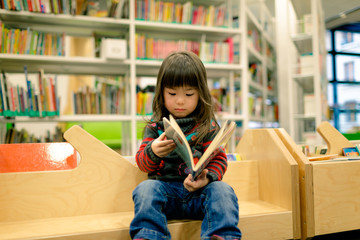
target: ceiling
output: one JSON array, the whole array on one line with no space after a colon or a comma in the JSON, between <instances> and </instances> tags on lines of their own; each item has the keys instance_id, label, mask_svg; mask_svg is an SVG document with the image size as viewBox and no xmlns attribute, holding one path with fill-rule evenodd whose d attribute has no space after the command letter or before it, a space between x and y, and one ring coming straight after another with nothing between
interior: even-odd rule
<instances>
[{"instance_id":1,"label":"ceiling","mask_svg":"<svg viewBox=\"0 0 360 240\"><path fill-rule=\"evenodd\" d=\"M350 24L359 23L356 25L360 25L360 0L322 0L322 2L324 13L324 17L327 29L332 29L346 24Z\"/></svg>"}]
</instances>

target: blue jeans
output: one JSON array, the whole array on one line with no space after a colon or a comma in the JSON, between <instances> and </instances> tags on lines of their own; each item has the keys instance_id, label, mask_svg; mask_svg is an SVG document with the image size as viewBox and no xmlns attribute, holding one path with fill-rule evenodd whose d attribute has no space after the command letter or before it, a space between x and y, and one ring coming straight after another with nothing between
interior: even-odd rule
<instances>
[{"instance_id":1,"label":"blue jeans","mask_svg":"<svg viewBox=\"0 0 360 240\"><path fill-rule=\"evenodd\" d=\"M214 235L220 236L225 239L241 239L241 233L238 227L239 216L238 203L237 198L232 188L227 184L221 181L215 181L210 183L200 190L193 192L188 192L183 186L183 182L165 182L157 180L146 180L139 184L133 192L133 198L135 206L135 216L130 226L130 234L133 239L145 239L156 240L171 239L170 233L167 227L167 220L174 219L187 219L202 220L201 231L201 239L209 239Z\"/></svg>"}]
</instances>

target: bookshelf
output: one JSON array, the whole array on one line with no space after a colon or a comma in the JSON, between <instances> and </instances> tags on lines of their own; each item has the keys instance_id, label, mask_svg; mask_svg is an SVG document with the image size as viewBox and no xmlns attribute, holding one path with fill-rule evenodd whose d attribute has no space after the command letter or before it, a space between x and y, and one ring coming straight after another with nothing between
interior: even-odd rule
<instances>
[{"instance_id":1,"label":"bookshelf","mask_svg":"<svg viewBox=\"0 0 360 240\"><path fill-rule=\"evenodd\" d=\"M276 48L272 34L275 24L273 17L274 1L250 1L242 0L238 1L218 0L204 1L200 0L191 2L193 7L205 11L223 12L224 19L219 22L214 21L210 24L206 21L185 23L163 19L159 21L153 16L158 16L155 9L150 6L161 1L129 1L128 18L93 17L89 16L64 14L40 13L25 11L12 11L0 9L0 20L8 26L34 29L38 31L61 33L65 32L66 36L91 38L96 33L103 36L125 39L127 43L127 57L123 59L111 60L95 56L94 50L81 44L75 45L67 44L64 56L53 56L0 53L1 68L8 74L22 73L25 64L30 74L35 74L40 67L47 74L69 75L68 84L79 76L102 76L107 75L124 77L128 81L129 111L123 114L81 114L65 113L55 117L33 118L24 116L11 118L0 117L1 123L26 123L33 124L45 122L63 123L70 122L119 122L124 123L123 129L126 137L126 149L122 149L122 155L133 155L137 151L139 130L137 126L150 116L137 114L137 97L138 79L144 77L156 77L162 58L154 54L153 46L166 45L176 45L187 46L193 41L206 68L209 80L214 88L221 86L225 89L222 110L217 113L220 122L228 119L237 121L238 125L236 136L231 141L229 151L233 151L244 130L254 127L273 126L278 123L274 112L277 107L276 70ZM252 62L258 66L256 80L251 80L249 67ZM257 97L257 115L250 112L254 106L249 104L253 95ZM68 53L74 48L83 53L92 52L84 56L72 56ZM222 58L209 54L215 46L224 50L215 53L222 53ZM257 31L257 40L252 39L248 33L249 29ZM149 10L148 14L143 16L145 9L140 15L140 5ZM260 11L255 14L250 6L259 7ZM179 4L190 4L190 2L180 2L173 2L175 8ZM140 50L144 51L149 55L139 55ZM139 40L141 36L144 40L143 46ZM257 43L259 48L252 47Z\"/></svg>"},{"instance_id":2,"label":"bookshelf","mask_svg":"<svg viewBox=\"0 0 360 240\"><path fill-rule=\"evenodd\" d=\"M280 0L276 4L278 30L277 32L278 36L283 36L278 42L278 46L285 46L277 52L278 56L278 60L282 62L283 73L279 77L279 84L285 87L279 89L279 100L283 105L280 120L281 125L286 128L297 144L305 144L309 145L320 144L322 141L321 137L316 133L316 128L323 121L328 120L327 91L326 64L325 35L325 27L321 3L320 0L309 1L287 0Z\"/></svg>"}]
</instances>

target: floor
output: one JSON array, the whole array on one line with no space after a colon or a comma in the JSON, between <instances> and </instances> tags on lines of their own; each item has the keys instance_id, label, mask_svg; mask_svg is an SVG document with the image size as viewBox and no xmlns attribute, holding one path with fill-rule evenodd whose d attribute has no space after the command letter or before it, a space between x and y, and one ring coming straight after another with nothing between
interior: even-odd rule
<instances>
[{"instance_id":1,"label":"floor","mask_svg":"<svg viewBox=\"0 0 360 240\"><path fill-rule=\"evenodd\" d=\"M340 233L329 234L327 235L316 236L311 240L360 240L360 230L355 230L353 231L346 232Z\"/></svg>"}]
</instances>

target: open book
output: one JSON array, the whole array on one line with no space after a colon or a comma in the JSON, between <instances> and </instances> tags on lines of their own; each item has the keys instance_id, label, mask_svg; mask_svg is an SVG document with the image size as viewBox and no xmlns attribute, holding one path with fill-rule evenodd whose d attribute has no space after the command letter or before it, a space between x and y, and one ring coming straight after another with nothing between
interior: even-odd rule
<instances>
[{"instance_id":1,"label":"open book","mask_svg":"<svg viewBox=\"0 0 360 240\"><path fill-rule=\"evenodd\" d=\"M170 115L170 120L164 117L163 119L166 137L173 140L176 144L176 148L175 150L179 156L183 159L187 166L192 170L192 176L194 181L198 176L207 165L214 156L216 156L219 151L221 146L225 146L228 141L233 133L236 127L236 123L232 121L231 122L227 121L222 126L212 142L196 164L194 162L193 155L191 149L187 140L184 134L181 129L172 115Z\"/></svg>"}]
</instances>

